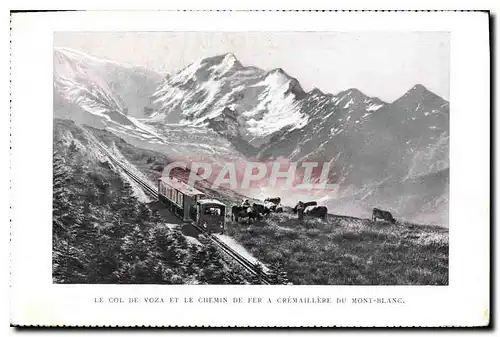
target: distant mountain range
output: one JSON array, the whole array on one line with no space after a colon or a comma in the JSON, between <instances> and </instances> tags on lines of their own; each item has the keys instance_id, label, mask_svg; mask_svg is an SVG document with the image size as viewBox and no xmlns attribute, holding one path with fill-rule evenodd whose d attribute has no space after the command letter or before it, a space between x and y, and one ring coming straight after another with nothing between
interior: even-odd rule
<instances>
[{"instance_id":1,"label":"distant mountain range","mask_svg":"<svg viewBox=\"0 0 500 337\"><path fill-rule=\"evenodd\" d=\"M178 72L164 77L143 68L120 65L116 62L100 60L82 53L63 48L54 50L54 117L72 119L81 123L108 130L137 146L186 157L202 157L217 161L284 158L294 161L313 160L331 162L334 174L332 180L343 187L342 197L335 200L326 198L323 203L339 209L349 204L356 204L358 210L365 216L371 206L385 207L413 219L420 209L425 209L428 223L442 223L443 207L447 208L448 183L436 184L436 180L447 182L449 171L449 103L418 83L395 102L390 103L366 95L354 88L335 94L324 93L317 89L306 92L297 80L281 69L267 71L251 66L243 66L232 53L197 60ZM427 180L433 181L430 194L422 188ZM403 191L393 186L405 186ZM392 188L393 193L385 193Z\"/></svg>"}]
</instances>

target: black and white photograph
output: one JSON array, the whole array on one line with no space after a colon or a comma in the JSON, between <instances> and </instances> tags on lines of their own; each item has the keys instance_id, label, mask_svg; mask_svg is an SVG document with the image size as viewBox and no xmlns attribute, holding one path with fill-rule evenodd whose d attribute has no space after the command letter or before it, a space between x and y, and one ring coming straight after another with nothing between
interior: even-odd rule
<instances>
[{"instance_id":1,"label":"black and white photograph","mask_svg":"<svg viewBox=\"0 0 500 337\"><path fill-rule=\"evenodd\" d=\"M449 116L449 34L445 32L380 32L288 32L284 33L228 32L58 32L54 33L53 282L58 283L372 285L448 285Z\"/></svg>"},{"instance_id":2,"label":"black and white photograph","mask_svg":"<svg viewBox=\"0 0 500 337\"><path fill-rule=\"evenodd\" d=\"M491 323L491 221L490 187L491 125L489 12L479 11L298 11L134 10L15 12L11 14L10 42L10 319L13 326L61 327L308 328L370 327L485 327Z\"/></svg>"}]
</instances>

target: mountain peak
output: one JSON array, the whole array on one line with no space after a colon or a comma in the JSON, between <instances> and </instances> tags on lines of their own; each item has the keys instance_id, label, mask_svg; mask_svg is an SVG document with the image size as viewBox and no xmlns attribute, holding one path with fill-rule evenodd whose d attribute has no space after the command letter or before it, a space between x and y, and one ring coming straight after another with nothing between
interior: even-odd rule
<instances>
[{"instance_id":1,"label":"mountain peak","mask_svg":"<svg viewBox=\"0 0 500 337\"><path fill-rule=\"evenodd\" d=\"M358 97L368 97L358 89L356 88L350 88L345 91L345 92L350 95L352 95Z\"/></svg>"},{"instance_id":2,"label":"mountain peak","mask_svg":"<svg viewBox=\"0 0 500 337\"><path fill-rule=\"evenodd\" d=\"M408 96L414 97L417 96L435 96L439 97L439 96L435 94L424 86L425 85L420 84L416 84L403 95L403 97Z\"/></svg>"},{"instance_id":3,"label":"mountain peak","mask_svg":"<svg viewBox=\"0 0 500 337\"><path fill-rule=\"evenodd\" d=\"M230 52L223 54L225 58L231 58L235 60L237 60L237 59L234 53Z\"/></svg>"},{"instance_id":4,"label":"mountain peak","mask_svg":"<svg viewBox=\"0 0 500 337\"><path fill-rule=\"evenodd\" d=\"M222 62L226 64L241 66L241 64L234 54L230 52L229 53L223 54L222 57L223 57Z\"/></svg>"},{"instance_id":5,"label":"mountain peak","mask_svg":"<svg viewBox=\"0 0 500 337\"><path fill-rule=\"evenodd\" d=\"M62 63L67 61L74 62L90 64L111 64L125 68L141 68L141 67L102 58L97 57L78 50L66 47L53 47L53 53L54 57L58 59Z\"/></svg>"},{"instance_id":6,"label":"mountain peak","mask_svg":"<svg viewBox=\"0 0 500 337\"><path fill-rule=\"evenodd\" d=\"M61 54L70 57L77 58L75 57L86 58L91 58L91 56L80 51L73 49L65 47L54 47L53 49L55 54Z\"/></svg>"},{"instance_id":7,"label":"mountain peak","mask_svg":"<svg viewBox=\"0 0 500 337\"><path fill-rule=\"evenodd\" d=\"M241 64L233 53L229 52L229 53L222 54L210 57L204 58L200 61L199 61L203 67L207 67L209 69L217 69L221 71L227 71L230 69L236 69L242 67Z\"/></svg>"},{"instance_id":8,"label":"mountain peak","mask_svg":"<svg viewBox=\"0 0 500 337\"><path fill-rule=\"evenodd\" d=\"M293 77L292 77L285 72L282 68L276 68L271 70L266 73L266 77L275 76L278 78L280 78L285 81L293 79Z\"/></svg>"},{"instance_id":9,"label":"mountain peak","mask_svg":"<svg viewBox=\"0 0 500 337\"><path fill-rule=\"evenodd\" d=\"M346 100L352 99L357 102L359 101L363 101L369 98L368 96L363 93L358 89L354 88L350 88L348 89L343 91L337 94L336 96L340 97L341 100Z\"/></svg>"},{"instance_id":10,"label":"mountain peak","mask_svg":"<svg viewBox=\"0 0 500 337\"><path fill-rule=\"evenodd\" d=\"M281 68L274 68L276 69L272 69L269 73L276 73L288 76L285 71Z\"/></svg>"},{"instance_id":11,"label":"mountain peak","mask_svg":"<svg viewBox=\"0 0 500 337\"><path fill-rule=\"evenodd\" d=\"M402 96L392 103L393 105L401 107L406 109L410 107L423 104L429 108L435 109L439 109L443 107L447 102L446 100L427 89L424 85L420 84L416 84L410 89Z\"/></svg>"},{"instance_id":12,"label":"mountain peak","mask_svg":"<svg viewBox=\"0 0 500 337\"><path fill-rule=\"evenodd\" d=\"M411 100L416 99L437 100L444 100L439 96L434 93L421 84L416 84L410 89L400 98L396 101L399 101L403 99L406 100L410 99Z\"/></svg>"},{"instance_id":13,"label":"mountain peak","mask_svg":"<svg viewBox=\"0 0 500 337\"><path fill-rule=\"evenodd\" d=\"M275 86L279 86L288 85L287 93L292 93L299 99L303 97L306 93L301 86L299 81L295 78L289 75L281 68L276 68L266 73L265 77L265 81L268 85Z\"/></svg>"},{"instance_id":14,"label":"mountain peak","mask_svg":"<svg viewBox=\"0 0 500 337\"><path fill-rule=\"evenodd\" d=\"M323 93L323 91L316 87L315 87L308 93L311 95L315 95L322 96L326 95Z\"/></svg>"},{"instance_id":15,"label":"mountain peak","mask_svg":"<svg viewBox=\"0 0 500 337\"><path fill-rule=\"evenodd\" d=\"M421 84L416 84L407 92L411 93L415 93L420 94L425 93L430 91L423 85Z\"/></svg>"}]
</instances>

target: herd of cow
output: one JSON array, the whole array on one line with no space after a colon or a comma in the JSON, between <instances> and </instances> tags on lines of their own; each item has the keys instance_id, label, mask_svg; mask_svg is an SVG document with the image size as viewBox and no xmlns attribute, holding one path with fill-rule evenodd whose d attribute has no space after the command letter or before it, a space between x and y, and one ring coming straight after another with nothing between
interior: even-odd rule
<instances>
[{"instance_id":1,"label":"herd of cow","mask_svg":"<svg viewBox=\"0 0 500 337\"><path fill-rule=\"evenodd\" d=\"M237 222L241 218L248 218L248 222L259 220L263 217L271 213L281 213L289 209L282 206L281 203L281 198L277 197L275 198L266 198L263 203L254 203L250 204L247 199L240 205L236 205L232 206L231 211L232 220ZM327 206L318 206L316 201L306 202L299 201L297 205L291 210L294 214L298 214L298 218L301 220L306 216L315 217L323 219L326 219L328 212Z\"/></svg>"},{"instance_id":2,"label":"herd of cow","mask_svg":"<svg viewBox=\"0 0 500 337\"><path fill-rule=\"evenodd\" d=\"M238 222L239 219L243 218L247 218L249 222L259 220L263 217L271 213L281 213L285 211L290 211L297 215L299 220L302 220L306 216L327 220L328 210L326 206L318 206L316 201L303 202L299 201L292 209L283 207L281 204L281 198L277 197L275 198L266 198L263 203L251 203L246 199L241 205L234 205L231 209L231 216L232 220ZM372 221L382 220L395 224L396 221L390 212L382 210L377 208L373 208L372 213Z\"/></svg>"},{"instance_id":3,"label":"herd of cow","mask_svg":"<svg viewBox=\"0 0 500 337\"><path fill-rule=\"evenodd\" d=\"M248 222L258 220L259 220L264 216L274 212L278 213L283 211L283 207L281 204L281 198L269 198L265 199L264 204L256 203L250 204L248 200L246 200L240 205L236 205L232 206L231 210L231 214L232 220L237 222L241 218L248 218Z\"/></svg>"}]
</instances>

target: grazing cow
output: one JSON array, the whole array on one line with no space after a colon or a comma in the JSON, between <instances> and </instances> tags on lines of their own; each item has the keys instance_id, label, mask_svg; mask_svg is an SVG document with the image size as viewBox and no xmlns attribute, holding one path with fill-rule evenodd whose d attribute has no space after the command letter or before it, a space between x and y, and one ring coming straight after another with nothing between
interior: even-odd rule
<instances>
[{"instance_id":1,"label":"grazing cow","mask_svg":"<svg viewBox=\"0 0 500 337\"><path fill-rule=\"evenodd\" d=\"M294 208L294 213L297 213L298 215L298 219L301 220L302 220L304 216L304 212L306 207L305 207L303 202L301 201L299 201L297 205Z\"/></svg>"},{"instance_id":2,"label":"grazing cow","mask_svg":"<svg viewBox=\"0 0 500 337\"><path fill-rule=\"evenodd\" d=\"M233 205L231 208L231 217L234 222L235 218L237 219L237 214L241 212L241 206Z\"/></svg>"},{"instance_id":3,"label":"grazing cow","mask_svg":"<svg viewBox=\"0 0 500 337\"><path fill-rule=\"evenodd\" d=\"M272 212L274 212L275 211L277 206L276 204L272 202L266 201L265 203L264 201L264 206L270 210Z\"/></svg>"},{"instance_id":4,"label":"grazing cow","mask_svg":"<svg viewBox=\"0 0 500 337\"><path fill-rule=\"evenodd\" d=\"M268 202L270 202L275 204L276 206L280 204L281 202L281 198L279 197L275 197L277 198L267 198L263 201Z\"/></svg>"},{"instance_id":5,"label":"grazing cow","mask_svg":"<svg viewBox=\"0 0 500 337\"><path fill-rule=\"evenodd\" d=\"M243 207L249 207L251 206L250 203L248 199L245 199L241 204L240 206Z\"/></svg>"},{"instance_id":6,"label":"grazing cow","mask_svg":"<svg viewBox=\"0 0 500 337\"><path fill-rule=\"evenodd\" d=\"M306 207L304 213L308 216L317 217L322 219L326 219L328 211L327 207L325 206L321 206L313 205L315 206L310 206Z\"/></svg>"},{"instance_id":7,"label":"grazing cow","mask_svg":"<svg viewBox=\"0 0 500 337\"><path fill-rule=\"evenodd\" d=\"M316 206L318 205L316 201L308 201L310 202L305 202L304 205L306 207L312 206Z\"/></svg>"},{"instance_id":8,"label":"grazing cow","mask_svg":"<svg viewBox=\"0 0 500 337\"><path fill-rule=\"evenodd\" d=\"M248 222L249 224L251 219L256 220L260 220L261 216L259 212L253 207L238 206L236 205L231 207L232 219L233 221L238 222L239 218L248 218Z\"/></svg>"},{"instance_id":9,"label":"grazing cow","mask_svg":"<svg viewBox=\"0 0 500 337\"><path fill-rule=\"evenodd\" d=\"M276 205L275 212L278 213L282 213L284 210L283 206L281 204L277 206Z\"/></svg>"},{"instance_id":10,"label":"grazing cow","mask_svg":"<svg viewBox=\"0 0 500 337\"><path fill-rule=\"evenodd\" d=\"M254 208L261 214L264 215L268 215L272 210L266 205L255 203L251 206Z\"/></svg>"},{"instance_id":11,"label":"grazing cow","mask_svg":"<svg viewBox=\"0 0 500 337\"><path fill-rule=\"evenodd\" d=\"M305 203L301 201L299 201L299 202L293 209L293 213L296 214L297 212L297 206L298 208L299 204L302 204L304 208L308 207L309 206L317 206L317 202L316 201L312 201L306 202Z\"/></svg>"},{"instance_id":12,"label":"grazing cow","mask_svg":"<svg viewBox=\"0 0 500 337\"><path fill-rule=\"evenodd\" d=\"M377 219L381 219L382 220L391 222L392 224L396 223L396 221L390 212L382 210L377 208L373 208L372 215L372 221L377 221Z\"/></svg>"}]
</instances>

